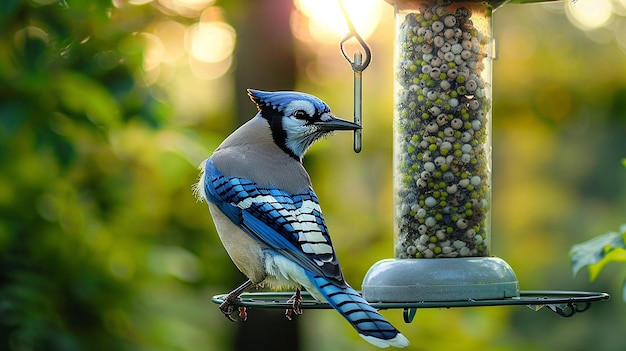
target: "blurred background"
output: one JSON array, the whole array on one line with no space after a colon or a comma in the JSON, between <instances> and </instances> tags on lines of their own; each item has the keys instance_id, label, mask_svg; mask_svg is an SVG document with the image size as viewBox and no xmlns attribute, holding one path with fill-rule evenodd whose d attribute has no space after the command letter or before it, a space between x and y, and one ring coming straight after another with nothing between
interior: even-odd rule
<instances>
[{"instance_id":1,"label":"blurred background","mask_svg":"<svg viewBox=\"0 0 626 351\"><path fill-rule=\"evenodd\" d=\"M334 310L308 310L294 322L286 323L281 311L251 310L246 324L226 321L210 297L229 291L244 280L220 245L206 207L193 198L190 186L197 181L197 166L233 130L257 112L246 96L245 88L306 91L326 100L336 115L352 119L352 70L338 50L338 41L348 32L335 0L4 0L0 5L0 317L0 350L246 350L372 350ZM413 324L404 324L401 310L382 311L412 342L409 350L625 350L626 306L620 294L626 273L623 266L611 265L591 284L585 271L573 277L567 253L572 245L617 228L626 221L626 171L620 161L626 156L626 0L579 0L574 3L508 5L494 12L494 29L499 55L494 63L493 182L494 186L492 252L513 266L523 290L573 290L610 292L613 298L569 319L545 310L536 312L524 307L419 310ZM381 0L343 1L357 28L373 49L373 61L364 74L364 150L358 155L352 151L352 135L343 132L315 145L305 158L348 282L358 289L368 268L378 260L393 257L392 216L393 7Z\"/></svg>"}]
</instances>

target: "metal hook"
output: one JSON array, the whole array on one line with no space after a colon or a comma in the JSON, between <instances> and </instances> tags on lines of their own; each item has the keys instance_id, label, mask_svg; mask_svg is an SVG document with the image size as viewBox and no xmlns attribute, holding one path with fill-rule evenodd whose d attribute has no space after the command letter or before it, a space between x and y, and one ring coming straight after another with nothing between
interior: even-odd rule
<instances>
[{"instance_id":1,"label":"metal hook","mask_svg":"<svg viewBox=\"0 0 626 351\"><path fill-rule=\"evenodd\" d=\"M352 68L356 72L361 72L366 69L369 65L371 61L371 50L363 38L359 35L350 18L341 0L338 0L338 2L342 12L348 28L349 32L340 42L340 50L345 59L349 62ZM361 63L357 63L351 60L349 56L345 53L344 44L352 38L356 39L359 44L363 50L364 54L364 59Z\"/></svg>"},{"instance_id":2,"label":"metal hook","mask_svg":"<svg viewBox=\"0 0 626 351\"><path fill-rule=\"evenodd\" d=\"M578 310L576 304L571 302L564 305L565 304L548 304L547 307L554 312L563 317L570 317L574 315Z\"/></svg>"},{"instance_id":3,"label":"metal hook","mask_svg":"<svg viewBox=\"0 0 626 351\"><path fill-rule=\"evenodd\" d=\"M359 35L351 21L347 12L341 0L338 0L338 2L349 30L349 32L339 43L341 53L349 64L354 72L354 122L360 126L362 126L362 73L369 65L371 61L371 50L363 38ZM354 60L351 60L345 51L344 44L352 38L356 39L363 50L363 53L358 50L354 52ZM356 153L360 152L362 148L362 130L360 129L354 131L354 144L353 148Z\"/></svg>"},{"instance_id":4,"label":"metal hook","mask_svg":"<svg viewBox=\"0 0 626 351\"><path fill-rule=\"evenodd\" d=\"M404 308L403 316L404 320L405 323L409 324L413 321L415 316L417 312L417 308Z\"/></svg>"},{"instance_id":5,"label":"metal hook","mask_svg":"<svg viewBox=\"0 0 626 351\"><path fill-rule=\"evenodd\" d=\"M371 50L367 44L358 33L350 31L340 42L340 50L345 59L349 62L354 72L361 72L365 70L369 65L371 61ZM350 59L350 57L346 53L344 48L344 44L352 38L355 38L358 42L364 52L364 59L362 63L358 63Z\"/></svg>"}]
</instances>

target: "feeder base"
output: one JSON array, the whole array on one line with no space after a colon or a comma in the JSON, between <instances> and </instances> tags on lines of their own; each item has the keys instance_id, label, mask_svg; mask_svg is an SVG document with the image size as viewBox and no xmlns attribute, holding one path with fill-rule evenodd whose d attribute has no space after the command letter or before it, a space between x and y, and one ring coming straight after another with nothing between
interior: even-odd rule
<instances>
[{"instance_id":1,"label":"feeder base","mask_svg":"<svg viewBox=\"0 0 626 351\"><path fill-rule=\"evenodd\" d=\"M518 280L512 268L502 259L495 257L469 257L465 258L407 259L386 259L378 262L371 267L364 279L362 286L362 295L368 302L416 302L486 300L491 299L514 298L520 296Z\"/></svg>"}]
</instances>

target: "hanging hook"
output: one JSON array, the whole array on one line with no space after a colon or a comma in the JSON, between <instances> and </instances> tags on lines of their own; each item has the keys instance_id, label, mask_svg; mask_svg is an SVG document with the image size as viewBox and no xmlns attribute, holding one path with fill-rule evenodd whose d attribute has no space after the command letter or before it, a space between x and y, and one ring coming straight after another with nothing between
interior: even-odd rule
<instances>
[{"instance_id":1,"label":"hanging hook","mask_svg":"<svg viewBox=\"0 0 626 351\"><path fill-rule=\"evenodd\" d=\"M362 126L362 73L369 65L371 61L371 50L363 38L359 35L350 19L348 14L341 0L338 0L338 2L349 30L349 32L339 43L341 53L348 62L354 72L354 122L360 126ZM344 44L352 38L356 39L363 50L363 53L358 50L354 52L354 58L352 61L345 51ZM362 129L354 130L354 144L353 148L356 153L360 152L362 148Z\"/></svg>"},{"instance_id":2,"label":"hanging hook","mask_svg":"<svg viewBox=\"0 0 626 351\"><path fill-rule=\"evenodd\" d=\"M344 57L350 64L354 72L361 72L366 69L369 65L371 61L371 50L368 45L365 41L356 30L341 0L338 0L339 5L343 14L345 20L349 31L348 33L339 43L341 52ZM345 53L344 44L352 38L354 38L359 44L363 50L364 54L364 59L361 63L351 60L349 56Z\"/></svg>"},{"instance_id":3,"label":"hanging hook","mask_svg":"<svg viewBox=\"0 0 626 351\"><path fill-rule=\"evenodd\" d=\"M340 48L341 52L344 57L350 64L354 72L361 72L366 69L369 65L371 61L371 50L367 44L357 32L350 31L340 42ZM355 38L358 42L364 52L364 60L362 63L358 63L350 59L346 53L344 48L344 44L352 38Z\"/></svg>"}]
</instances>

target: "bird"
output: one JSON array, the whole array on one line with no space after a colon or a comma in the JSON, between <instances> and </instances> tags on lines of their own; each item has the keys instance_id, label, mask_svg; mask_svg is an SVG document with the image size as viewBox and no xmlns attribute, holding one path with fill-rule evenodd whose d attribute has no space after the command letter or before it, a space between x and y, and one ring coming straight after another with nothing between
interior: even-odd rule
<instances>
[{"instance_id":1,"label":"bird","mask_svg":"<svg viewBox=\"0 0 626 351\"><path fill-rule=\"evenodd\" d=\"M201 163L199 181L193 186L196 197L201 201L206 201L220 240L234 264L249 279L228 294L219 309L232 321L233 304L245 290L260 285L279 289L295 288L295 294L289 301L292 307L286 311L287 318L301 314L302 287L316 300L325 301L342 315L366 342L382 348L391 346L401 348L408 346L410 342L355 290L345 280L309 175L302 164L304 154L314 142L339 130L353 131L362 128L356 124L334 116L329 106L316 96L296 91L266 91L247 89L248 95L259 111L254 117L230 134L206 160ZM248 318L244 308L239 307L239 319Z\"/></svg>"}]
</instances>

